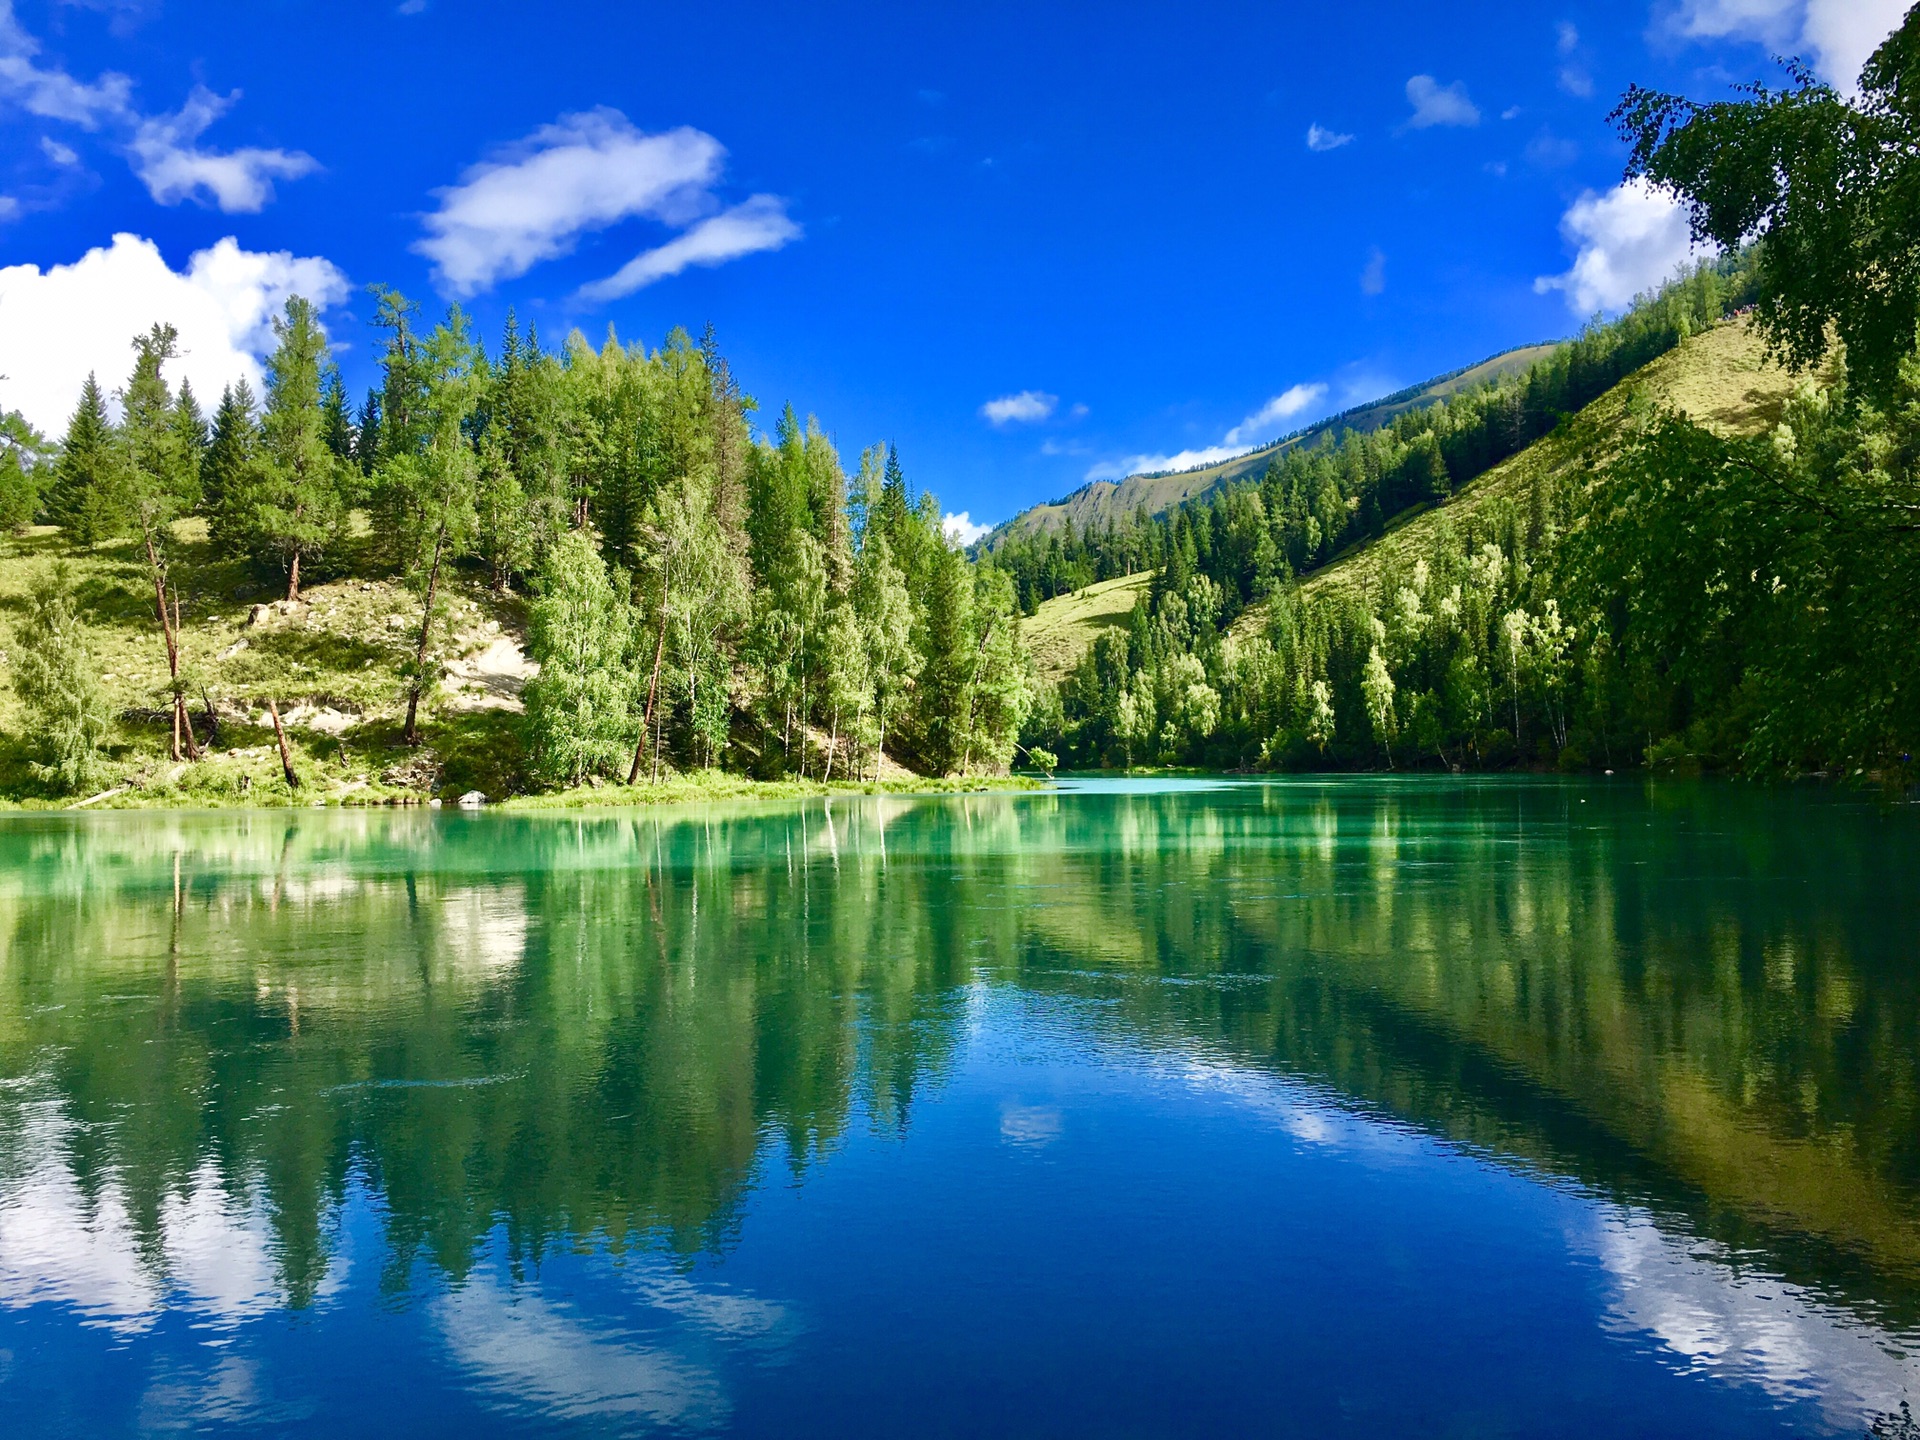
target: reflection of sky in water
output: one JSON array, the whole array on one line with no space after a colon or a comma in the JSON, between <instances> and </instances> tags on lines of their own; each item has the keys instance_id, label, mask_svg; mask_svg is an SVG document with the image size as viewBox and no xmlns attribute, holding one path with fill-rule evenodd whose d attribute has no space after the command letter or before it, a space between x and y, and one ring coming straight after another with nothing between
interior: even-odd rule
<instances>
[{"instance_id":1,"label":"reflection of sky in water","mask_svg":"<svg viewBox=\"0 0 1920 1440\"><path fill-rule=\"evenodd\" d=\"M22 1107L19 1127L6 1144L8 1178L0 1184L0 1305L18 1307L45 1301L69 1307L85 1322L128 1337L150 1330L165 1310L178 1310L207 1325L232 1329L287 1304L287 1295L277 1278L270 1217L261 1206L230 1196L210 1161L164 1198L158 1219L156 1255L145 1244L129 1208L124 1186L111 1177L90 1192L75 1174L69 1157L75 1131L51 1101ZM343 1259L320 1286L323 1299L344 1275Z\"/></svg>"},{"instance_id":2,"label":"reflection of sky in water","mask_svg":"<svg viewBox=\"0 0 1920 1440\"><path fill-rule=\"evenodd\" d=\"M578 841L545 872L451 880L335 860L283 875L265 862L209 905L196 975L143 994L169 929L140 915L99 954L99 978L47 946L79 981L0 995L72 1002L0 1014L27 1075L0 1080L0 1403L35 1433L409 1429L417 1433L913 1433L920 1413L968 1419L975 1433L1232 1433L1267 1422L1288 1433L1606 1434L1613 1403L1631 1433L1845 1435L1920 1388L1895 1245L1858 1256L1887 1294L1769 1241L1884 1236L1823 1202L1850 1177L1868 1176L1882 1217L1912 1213L1894 1170L1794 1149L1804 1186L1738 1254L1711 1240L1772 1197L1757 1166L1695 1205L1683 1162L1725 1136L1790 1133L1711 1088L1724 1054L1769 1061L1773 1036L1881 1003L1880 1019L1908 1016L1899 986L1775 928L1761 979L1706 985L1689 967L1701 912L1683 911L1663 941L1693 1023L1756 1006L1746 1028L1707 1029L1693 1069L1720 1125L1675 1140L1628 1125L1672 1021L1621 966L1533 962L1589 928L1581 876L1621 871L1614 857L1551 885L1534 862L1492 869L1479 918L1440 889L1458 871L1395 812L1294 807L1335 786L1067 781L1124 823L1045 832L1036 850L1018 823L1062 799L835 802L740 826L737 862L700 826L682 871L626 872L663 832L553 829ZM1344 869L1286 868L1225 818L1270 797L1287 816L1289 856L1343 856ZM1574 1140L1530 1106L1559 1105L1598 1057L1621 1086L1578 1114ZM957 854L993 876L936 905L917 886L965 872ZM1616 1050L1528 1051L1625 1020ZM184 1097L152 1145L137 1132L152 1094ZM1172 816L1155 805L1185 793L1216 800ZM1886 1100L1836 1068L1820 1084ZM569 864L605 877L570 889L553 878ZM0 959L22 977L34 953L18 940ZM170 1069L133 1049L182 1041Z\"/></svg>"},{"instance_id":3,"label":"reflection of sky in water","mask_svg":"<svg viewBox=\"0 0 1920 1440\"><path fill-rule=\"evenodd\" d=\"M1777 1276L1734 1265L1719 1244L1669 1232L1646 1210L1591 1199L1579 1207L1571 1236L1575 1250L1595 1257L1612 1283L1602 1324L1614 1334L1649 1339L1682 1372L1755 1387L1780 1400L1815 1402L1836 1430L1858 1429L1867 1417L1893 1410L1901 1398L1920 1394L1920 1337L1898 1336ZM1403 1164L1444 1154L1452 1148L1399 1124L1356 1111L1319 1087L1213 1062L1196 1062L1172 1072L1201 1093L1229 1096L1235 1103L1269 1118L1302 1145L1331 1149L1362 1165Z\"/></svg>"}]
</instances>

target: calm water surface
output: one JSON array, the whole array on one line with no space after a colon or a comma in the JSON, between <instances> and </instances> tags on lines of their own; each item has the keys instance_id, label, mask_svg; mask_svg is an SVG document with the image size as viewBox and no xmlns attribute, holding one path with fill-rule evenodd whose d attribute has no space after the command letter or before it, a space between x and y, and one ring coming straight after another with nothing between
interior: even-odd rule
<instances>
[{"instance_id":1,"label":"calm water surface","mask_svg":"<svg viewBox=\"0 0 1920 1440\"><path fill-rule=\"evenodd\" d=\"M1078 787L1060 793L558 817L333 813L12 818L0 824L0 1428L10 1437L197 1429L222 1434L1275 1435L1857 1435L1920 1385L1920 811L1820 792L1677 785L1389 780Z\"/></svg>"}]
</instances>

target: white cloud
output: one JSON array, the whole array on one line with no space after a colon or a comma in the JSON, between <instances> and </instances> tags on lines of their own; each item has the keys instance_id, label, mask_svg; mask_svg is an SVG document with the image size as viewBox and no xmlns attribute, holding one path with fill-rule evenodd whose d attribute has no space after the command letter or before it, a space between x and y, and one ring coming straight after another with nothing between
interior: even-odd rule
<instances>
[{"instance_id":1,"label":"white cloud","mask_svg":"<svg viewBox=\"0 0 1920 1440\"><path fill-rule=\"evenodd\" d=\"M207 195L224 212L256 213L273 196L272 180L310 174L318 164L305 153L253 146L230 152L202 150L193 142L238 99L238 92L223 98L197 85L178 113L144 117L132 103L132 81L124 75L108 71L90 85L56 68L42 68L37 62L40 44L20 27L12 12L12 0L0 0L0 100L10 100L34 116L76 124L89 131L108 126L126 136L125 154L155 201L166 206ZM42 150L58 164L71 165L78 160L71 148L43 136Z\"/></svg>"},{"instance_id":2,"label":"white cloud","mask_svg":"<svg viewBox=\"0 0 1920 1440\"><path fill-rule=\"evenodd\" d=\"M1471 127L1480 124L1480 112L1469 97L1463 82L1440 86L1432 75L1414 75L1406 84L1406 96L1415 111L1407 123L1410 128L1419 129L1443 126Z\"/></svg>"},{"instance_id":3,"label":"white cloud","mask_svg":"<svg viewBox=\"0 0 1920 1440\"><path fill-rule=\"evenodd\" d=\"M223 153L199 149L194 142L239 98L239 91L223 98L197 85L180 111L140 121L128 148L133 168L157 203L171 205L206 195L225 213L256 213L272 198L274 178L296 179L317 169L317 162L305 153L253 147Z\"/></svg>"},{"instance_id":4,"label":"white cloud","mask_svg":"<svg viewBox=\"0 0 1920 1440\"><path fill-rule=\"evenodd\" d=\"M71 264L42 269L32 263L0 268L0 376L0 408L19 408L34 425L53 436L62 434L87 374L92 370L108 390L123 382L132 364L131 337L160 321L179 329L181 354L171 367L171 380L188 379L206 403L226 384L244 375L257 389L262 378L258 358L273 346L271 321L291 295L301 294L323 308L343 301L348 292L346 277L325 258L243 250L231 236L191 256L184 271L173 271L152 241L124 232Z\"/></svg>"},{"instance_id":5,"label":"white cloud","mask_svg":"<svg viewBox=\"0 0 1920 1440\"><path fill-rule=\"evenodd\" d=\"M1120 480L1133 475L1178 472L1224 462L1246 454L1256 447L1249 445L1220 445L1185 450L1171 454L1139 454L1098 463L1086 471L1086 480Z\"/></svg>"},{"instance_id":6,"label":"white cloud","mask_svg":"<svg viewBox=\"0 0 1920 1440\"><path fill-rule=\"evenodd\" d=\"M763 194L697 224L673 240L635 257L613 275L582 287L580 297L594 303L619 298L693 266L712 267L746 255L776 250L802 235L801 228L785 212L785 202L775 196Z\"/></svg>"},{"instance_id":7,"label":"white cloud","mask_svg":"<svg viewBox=\"0 0 1920 1440\"><path fill-rule=\"evenodd\" d=\"M1667 7L1656 27L1681 40L1742 39L1806 58L1821 78L1845 93L1854 93L1863 64L1905 16L1909 0L1679 0Z\"/></svg>"},{"instance_id":8,"label":"white cloud","mask_svg":"<svg viewBox=\"0 0 1920 1440\"><path fill-rule=\"evenodd\" d=\"M1662 283L1697 251L1692 243L1685 211L1676 200L1638 180L1625 182L1603 195L1588 190L1563 216L1561 232L1578 253L1569 272L1535 280L1535 292L1564 291L1570 309L1580 316L1623 308L1636 296Z\"/></svg>"},{"instance_id":9,"label":"white cloud","mask_svg":"<svg viewBox=\"0 0 1920 1440\"><path fill-rule=\"evenodd\" d=\"M40 148L49 161L58 166L69 167L77 165L79 160L78 153L71 148L49 137L43 136L40 141Z\"/></svg>"},{"instance_id":10,"label":"white cloud","mask_svg":"<svg viewBox=\"0 0 1920 1440\"><path fill-rule=\"evenodd\" d=\"M979 413L992 424L999 428L1011 423L1036 423L1052 417L1058 403L1058 397L1041 391L1028 390L992 399L981 406Z\"/></svg>"},{"instance_id":11,"label":"white cloud","mask_svg":"<svg viewBox=\"0 0 1920 1440\"><path fill-rule=\"evenodd\" d=\"M0 195L0 222L10 221L19 215L22 207L17 199L11 196Z\"/></svg>"},{"instance_id":12,"label":"white cloud","mask_svg":"<svg viewBox=\"0 0 1920 1440\"><path fill-rule=\"evenodd\" d=\"M1369 258L1360 276L1360 288L1363 294L1373 296L1383 293L1386 286L1385 268L1386 258L1383 252L1377 247L1372 247Z\"/></svg>"},{"instance_id":13,"label":"white cloud","mask_svg":"<svg viewBox=\"0 0 1920 1440\"><path fill-rule=\"evenodd\" d=\"M949 541L963 547L972 545L992 531L992 525L974 523L968 511L943 515L942 528Z\"/></svg>"},{"instance_id":14,"label":"white cloud","mask_svg":"<svg viewBox=\"0 0 1920 1440\"><path fill-rule=\"evenodd\" d=\"M20 27L13 13L12 0L0 0L0 95L34 116L77 124L92 131L104 122L123 119L130 113L131 79L123 74L108 71L91 84L77 80L59 68L44 68L35 62L40 53L40 44Z\"/></svg>"},{"instance_id":15,"label":"white cloud","mask_svg":"<svg viewBox=\"0 0 1920 1440\"><path fill-rule=\"evenodd\" d=\"M458 184L436 192L440 207L425 218L426 235L412 248L433 262L438 283L454 295L471 295L571 251L582 237L636 217L650 219L686 233L635 258L614 275L583 288L581 297L590 299L616 298L693 265L714 265L743 254L779 248L801 234L776 197L761 195L720 213L712 189L722 172L726 151L714 137L688 126L656 134L641 132L618 110L605 107L566 116L468 169Z\"/></svg>"},{"instance_id":16,"label":"white cloud","mask_svg":"<svg viewBox=\"0 0 1920 1440\"><path fill-rule=\"evenodd\" d=\"M1563 62L1559 72L1559 84L1562 89L1578 98L1590 98L1594 92L1594 83L1591 76L1577 57L1580 50L1580 37L1576 25L1562 20L1557 27L1556 49Z\"/></svg>"},{"instance_id":17,"label":"white cloud","mask_svg":"<svg viewBox=\"0 0 1920 1440\"><path fill-rule=\"evenodd\" d=\"M1324 401L1329 392L1329 386L1321 382L1296 384L1271 399L1257 411L1232 429L1223 438L1223 444L1230 448L1255 439L1264 433L1277 434L1279 426L1304 414Z\"/></svg>"},{"instance_id":18,"label":"white cloud","mask_svg":"<svg viewBox=\"0 0 1920 1440\"><path fill-rule=\"evenodd\" d=\"M1340 148L1351 143L1356 138L1352 134L1335 132L1316 123L1310 125L1306 138L1306 143L1309 150L1323 153Z\"/></svg>"}]
</instances>

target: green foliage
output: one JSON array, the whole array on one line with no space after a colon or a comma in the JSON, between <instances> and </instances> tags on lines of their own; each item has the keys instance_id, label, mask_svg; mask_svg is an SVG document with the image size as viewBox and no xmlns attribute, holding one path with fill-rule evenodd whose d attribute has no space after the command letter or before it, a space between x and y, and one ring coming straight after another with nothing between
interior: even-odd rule
<instances>
[{"instance_id":1,"label":"green foliage","mask_svg":"<svg viewBox=\"0 0 1920 1440\"><path fill-rule=\"evenodd\" d=\"M77 544L93 544L119 533L122 520L121 457L102 391L94 374L89 374L69 424L44 505L49 521L63 528Z\"/></svg>"},{"instance_id":2,"label":"green foliage","mask_svg":"<svg viewBox=\"0 0 1920 1440\"><path fill-rule=\"evenodd\" d=\"M1453 493L1537 440L1631 373L1716 321L1751 294L1754 256L1745 253L1695 268L1610 323L1596 324L1517 376L1465 389L1371 431L1328 432L1319 446L1291 446L1274 454L1263 475L1225 486L1159 517L1145 515L1077 533L1073 527L1009 536L993 543L993 561L1012 574L1022 612L1031 615L1041 602L1103 580L1154 569L1164 589L1180 592L1190 571L1205 573L1218 588L1229 613L1268 596L1289 577L1307 575L1416 509L1445 502Z\"/></svg>"},{"instance_id":3,"label":"green foliage","mask_svg":"<svg viewBox=\"0 0 1920 1440\"><path fill-rule=\"evenodd\" d=\"M341 537L353 491L352 470L327 443L327 413L321 386L329 364L327 342L311 302L294 296L275 320L276 349L267 361L268 393L258 449L246 482L246 524L248 547L254 558L282 569L288 578L288 599L298 599L301 567L316 560Z\"/></svg>"},{"instance_id":4,"label":"green foliage","mask_svg":"<svg viewBox=\"0 0 1920 1440\"><path fill-rule=\"evenodd\" d=\"M630 660L630 609L624 596L625 577L609 574L590 541L578 532L565 536L552 550L530 618L527 653L542 668L524 690L532 765L539 780L554 786L574 786L621 770L637 728Z\"/></svg>"},{"instance_id":5,"label":"green foliage","mask_svg":"<svg viewBox=\"0 0 1920 1440\"><path fill-rule=\"evenodd\" d=\"M32 522L39 507L40 487L54 449L17 411L0 413L0 529L17 531Z\"/></svg>"},{"instance_id":6,"label":"green foliage","mask_svg":"<svg viewBox=\"0 0 1920 1440\"><path fill-rule=\"evenodd\" d=\"M34 774L57 793L73 794L93 788L101 776L100 747L110 724L82 624L77 615L70 572L64 563L42 569L29 587L25 617L15 637L11 668L15 691L23 713Z\"/></svg>"},{"instance_id":7,"label":"green foliage","mask_svg":"<svg viewBox=\"0 0 1920 1440\"><path fill-rule=\"evenodd\" d=\"M1633 150L1628 172L1678 196L1688 207L1694 236L1730 248L1759 239L1758 319L1778 354L1795 370L1811 369L1828 354L1830 329L1845 346L1848 364L1861 393L1880 399L1892 394L1920 321L1920 9L1915 9L1867 62L1858 100L1846 100L1797 65L1788 66L1792 85L1781 93L1751 84L1746 99L1705 104L1633 87L1612 115Z\"/></svg>"}]
</instances>

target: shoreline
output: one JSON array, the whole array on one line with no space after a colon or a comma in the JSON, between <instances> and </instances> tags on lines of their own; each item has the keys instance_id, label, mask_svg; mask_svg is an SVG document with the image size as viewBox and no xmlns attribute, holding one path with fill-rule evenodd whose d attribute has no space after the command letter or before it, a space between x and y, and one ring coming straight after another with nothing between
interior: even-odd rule
<instances>
[{"instance_id":1,"label":"shoreline","mask_svg":"<svg viewBox=\"0 0 1920 1440\"><path fill-rule=\"evenodd\" d=\"M918 795L1031 792L1046 789L1049 782L1029 776L891 779L876 781L758 780L705 771L652 784L588 786L547 793L492 798L471 809L523 813L699 804L704 802L779 801L843 795ZM0 797L0 816L109 813L132 811L246 811L463 809L455 798L358 787L318 795L263 786L243 795L188 791L169 784L153 787L125 786L76 800L35 797Z\"/></svg>"}]
</instances>

